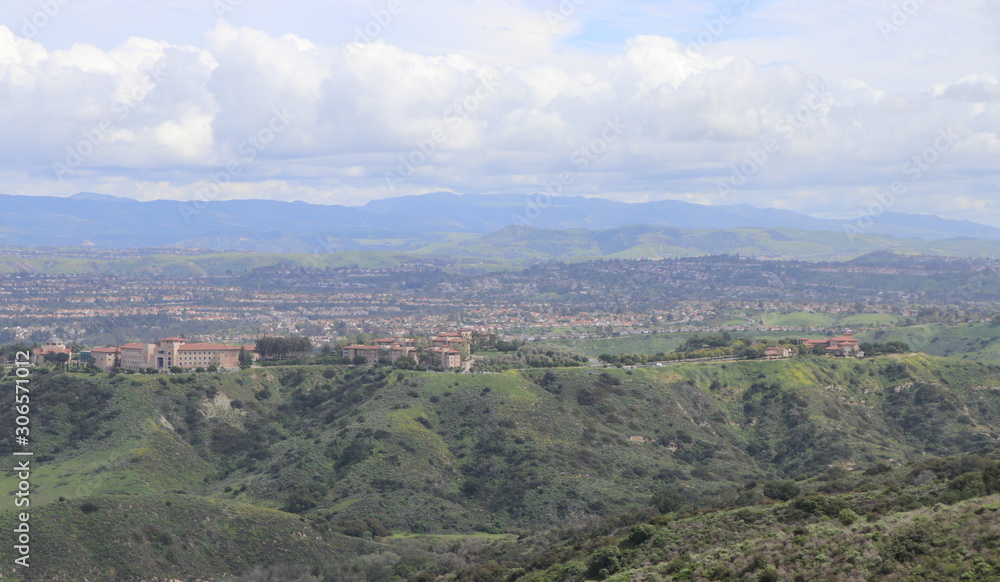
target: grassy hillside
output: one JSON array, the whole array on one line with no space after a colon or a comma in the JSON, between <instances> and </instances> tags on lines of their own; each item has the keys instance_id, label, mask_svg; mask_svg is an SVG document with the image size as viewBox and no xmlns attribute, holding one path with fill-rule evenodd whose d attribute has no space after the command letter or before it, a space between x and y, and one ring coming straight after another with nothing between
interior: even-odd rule
<instances>
[{"instance_id":1,"label":"grassy hillside","mask_svg":"<svg viewBox=\"0 0 1000 582\"><path fill-rule=\"evenodd\" d=\"M960 453L995 444L1000 435L1000 367L912 354L860 361L810 357L787 361L689 365L631 370L545 369L467 375L321 366L263 368L228 374L151 376L38 373L33 379L33 421L36 470L32 477L37 522L66 519L54 530L78 542L86 537L78 506L90 499L103 508L165 507L170 493L192 500L174 520L184 524L195 514L253 511L289 523L308 523L320 544L341 544L339 533L378 539L394 534L525 533L647 507L654 493L669 485L693 499L737 498L747 482L818 475L835 465L865 467ZM232 567L194 557L170 572L192 571L200 562L203 576L240 573L259 562L251 545L236 546ZM152 541L137 539L120 559L156 570ZM89 544L78 551L99 557L79 566L96 572L119 567ZM265 520L244 533L265 540L272 528ZM1 441L0 458L10 465L10 441ZM2 487L16 489L14 474L7 471ZM0 422L12 427L11 409L0 411ZM39 560L45 559L48 546L38 545Z\"/></svg>"},{"instance_id":2,"label":"grassy hillside","mask_svg":"<svg viewBox=\"0 0 1000 582\"><path fill-rule=\"evenodd\" d=\"M603 258L673 258L704 255L733 254L754 257L815 260L848 260L876 251L891 251L901 253L940 256L990 257L996 254L997 242L978 240L935 240L905 239L873 235L859 235L848 238L844 233L831 231L810 231L788 228L681 229L635 225L600 231L578 229L568 230L548 230L513 226L482 236L478 240L462 243L438 244L414 251L421 254L476 257L504 262L521 262L540 259L569 261Z\"/></svg>"},{"instance_id":3,"label":"grassy hillside","mask_svg":"<svg viewBox=\"0 0 1000 582\"><path fill-rule=\"evenodd\" d=\"M938 240L906 239L872 235L858 235L850 238L837 231L812 231L789 228L745 228L698 230L635 225L605 230L549 230L513 226L488 234L436 232L414 238L358 238L340 242L318 237L312 241L294 241L291 247L308 251L281 253L267 251L285 246L269 241L257 252L225 252L185 255L163 254L121 259L60 258L55 251L52 257L0 257L0 274L18 272L49 274L100 273L181 276L240 274L259 267L281 264L319 268L357 265L370 268L445 262L457 265L470 264L480 269L554 261L572 262L607 259L677 258L725 254L752 257L817 261L847 261L875 252L933 256L984 258L995 257L1000 249L999 241L971 239ZM927 290L948 291L952 280L929 281ZM191 240L190 246L214 246L211 241ZM873 274L856 274L871 284ZM844 281L845 274L836 274L837 280Z\"/></svg>"},{"instance_id":4,"label":"grassy hillside","mask_svg":"<svg viewBox=\"0 0 1000 582\"><path fill-rule=\"evenodd\" d=\"M193 580L210 573L218 575L244 573L258 566L303 565L316 572L330 569L354 556L374 553L381 549L375 543L338 534L320 532L310 523L290 514L257 506L176 493L133 495L108 494L48 504L32 512L32 564L28 576L22 568L12 566L11 550L6 549L0 572L9 580L37 580L74 582L179 578ZM0 514L0 526L10 532L17 523L12 513Z\"/></svg>"},{"instance_id":5,"label":"grassy hillside","mask_svg":"<svg viewBox=\"0 0 1000 582\"><path fill-rule=\"evenodd\" d=\"M582 582L586 580L606 580L610 582L705 580L761 582L818 580L895 581L991 581L1000 578L1000 531L1000 463L976 455L899 468L877 467L873 470L849 472L841 468L806 482L782 484L799 492L783 503L768 498L760 492L776 484L748 485L743 494L756 497L756 503L743 503L744 507L712 508L685 503L646 520L642 516L608 521L580 529L569 529L523 540L516 549L497 553L494 559L459 572L426 572L420 580L433 581Z\"/></svg>"},{"instance_id":6,"label":"grassy hillside","mask_svg":"<svg viewBox=\"0 0 1000 582\"><path fill-rule=\"evenodd\" d=\"M905 342L913 349L934 355L967 359L996 364L1000 363L1000 325L984 323L976 324L933 324L906 326L862 333L858 335L865 341L883 342L897 340Z\"/></svg>"},{"instance_id":7,"label":"grassy hillside","mask_svg":"<svg viewBox=\"0 0 1000 582\"><path fill-rule=\"evenodd\" d=\"M403 254L383 251L350 251L329 254L291 253L282 254L225 252L193 255L154 255L116 260L104 259L89 260L74 258L18 258L0 255L0 274L20 272L55 275L101 273L128 275L153 275L171 277L235 274L240 274L256 268L281 264L314 268L356 266L371 268L384 268L423 262L420 258Z\"/></svg>"}]
</instances>

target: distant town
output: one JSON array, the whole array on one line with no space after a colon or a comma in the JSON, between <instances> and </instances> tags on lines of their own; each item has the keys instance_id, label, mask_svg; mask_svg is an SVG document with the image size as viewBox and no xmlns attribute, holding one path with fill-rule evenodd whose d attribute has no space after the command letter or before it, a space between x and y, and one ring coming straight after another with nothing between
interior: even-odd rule
<instances>
[{"instance_id":1,"label":"distant town","mask_svg":"<svg viewBox=\"0 0 1000 582\"><path fill-rule=\"evenodd\" d=\"M304 337L264 337L253 344L229 345L187 341L184 337L167 337L152 343L131 342L115 347L72 348L59 338L51 338L31 350L31 363L37 366L73 367L113 373L169 373L235 371L261 363L314 363L308 358L319 358L322 363L361 366L389 366L398 368L469 372L480 357L473 353L474 344L488 344L487 369L497 370L489 365L498 347L506 345L505 351L514 351L526 344L523 340L503 341L494 336L465 329L456 331L442 331L427 337L407 335L376 339L370 342L316 348ZM545 360L544 364L575 366L585 363L601 366L635 367L679 362L718 361L741 359L783 359L804 355L864 358L865 351L853 332L846 331L835 337L774 340L737 339L728 332L707 336L692 336L675 352L654 354L603 354L596 359L565 352L562 360ZM909 347L897 342L891 344L868 344L878 354L907 352ZM516 362L508 362L508 367L519 367Z\"/></svg>"},{"instance_id":2,"label":"distant town","mask_svg":"<svg viewBox=\"0 0 1000 582\"><path fill-rule=\"evenodd\" d=\"M118 371L139 372L231 371L252 366L262 355L283 357L313 353L313 345L305 338L263 338L251 345L229 345L187 341L184 337L167 337L152 343L131 342L115 347L72 348L61 339L52 337L32 350L31 364L40 365L85 365L104 372ZM398 337L378 339L369 345L359 343L340 347L343 363L355 365L389 365L415 367L420 364L437 369L458 369L470 360L469 341L473 338L470 329L457 332L442 332L427 338ZM274 349L281 343L291 347Z\"/></svg>"},{"instance_id":3,"label":"distant town","mask_svg":"<svg viewBox=\"0 0 1000 582\"><path fill-rule=\"evenodd\" d=\"M1000 295L991 261L966 259L896 258L865 263L817 263L750 260L736 256L668 260L602 261L580 264L550 263L507 272L457 272L429 266L370 268L309 269L274 266L229 275L172 276L168 273L57 275L21 273L0 274L0 345L21 342L39 344L54 336L73 344L120 347L128 342L150 344L160 339L185 335L211 345L245 346L264 336L304 336L317 346L345 344L360 334L391 338L410 333L429 337L437 330L461 328L529 340L577 340L657 333L779 333L794 337L835 334L845 329L858 331L919 323L989 322L1000 307Z\"/></svg>"}]
</instances>

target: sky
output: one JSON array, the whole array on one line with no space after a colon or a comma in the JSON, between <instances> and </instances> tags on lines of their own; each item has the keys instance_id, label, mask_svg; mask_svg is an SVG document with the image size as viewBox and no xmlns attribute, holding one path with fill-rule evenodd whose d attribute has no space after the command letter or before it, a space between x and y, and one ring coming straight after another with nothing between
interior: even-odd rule
<instances>
[{"instance_id":1,"label":"sky","mask_svg":"<svg viewBox=\"0 0 1000 582\"><path fill-rule=\"evenodd\" d=\"M138 199L212 200L250 198L358 205L369 200L437 191L595 196L631 202L671 199L707 204L743 204L784 209L863 224L887 211L928 213L1000 226L1000 3L995 0L603 0L377 0L278 2L266 0L5 0L0 9L0 194L64 196L86 191Z\"/></svg>"}]
</instances>

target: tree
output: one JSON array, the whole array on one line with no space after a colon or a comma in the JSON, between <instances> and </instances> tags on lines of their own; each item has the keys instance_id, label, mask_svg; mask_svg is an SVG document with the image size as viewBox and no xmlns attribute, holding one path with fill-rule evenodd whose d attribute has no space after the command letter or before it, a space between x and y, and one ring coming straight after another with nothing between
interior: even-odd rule
<instances>
[{"instance_id":1,"label":"tree","mask_svg":"<svg viewBox=\"0 0 1000 582\"><path fill-rule=\"evenodd\" d=\"M675 489L670 487L666 487L656 492L652 499L652 504L660 513L665 514L680 510L687 501L684 495Z\"/></svg>"},{"instance_id":2,"label":"tree","mask_svg":"<svg viewBox=\"0 0 1000 582\"><path fill-rule=\"evenodd\" d=\"M1000 493L1000 462L996 462L991 466L985 469L982 477L985 487L986 493L989 494Z\"/></svg>"},{"instance_id":3,"label":"tree","mask_svg":"<svg viewBox=\"0 0 1000 582\"><path fill-rule=\"evenodd\" d=\"M308 338L299 336L291 337L262 337L257 340L255 346L255 351L259 354L261 358L270 359L284 359L293 354L307 353L312 351L312 345Z\"/></svg>"},{"instance_id":4,"label":"tree","mask_svg":"<svg viewBox=\"0 0 1000 582\"><path fill-rule=\"evenodd\" d=\"M67 353L58 353L54 354L48 355L47 354L46 359L52 358L53 362L56 363L57 367L65 367L66 363L69 362L71 354Z\"/></svg>"},{"instance_id":5,"label":"tree","mask_svg":"<svg viewBox=\"0 0 1000 582\"><path fill-rule=\"evenodd\" d=\"M316 507L317 503L315 498L311 491L306 487L302 486L298 486L289 493L283 510L292 513L302 513Z\"/></svg>"},{"instance_id":6,"label":"tree","mask_svg":"<svg viewBox=\"0 0 1000 582\"><path fill-rule=\"evenodd\" d=\"M765 496L771 499L779 501L788 501L794 498L800 493L800 489L794 481L786 480L782 481L771 481L763 485L763 492Z\"/></svg>"},{"instance_id":7,"label":"tree","mask_svg":"<svg viewBox=\"0 0 1000 582\"><path fill-rule=\"evenodd\" d=\"M621 569L621 563L622 555L620 549L615 546L603 546L594 551L587 559L588 576L598 579L603 579L617 572Z\"/></svg>"},{"instance_id":8,"label":"tree","mask_svg":"<svg viewBox=\"0 0 1000 582\"><path fill-rule=\"evenodd\" d=\"M416 360L411 356L405 356L397 359L395 366L397 369L408 370L412 370L416 368L417 364Z\"/></svg>"},{"instance_id":9,"label":"tree","mask_svg":"<svg viewBox=\"0 0 1000 582\"><path fill-rule=\"evenodd\" d=\"M486 332L473 331L471 337L471 352L475 353L479 351L487 351L496 349L496 345L498 338L497 334Z\"/></svg>"},{"instance_id":10,"label":"tree","mask_svg":"<svg viewBox=\"0 0 1000 582\"><path fill-rule=\"evenodd\" d=\"M241 347L239 355L239 368L244 369L251 367L253 361L253 357L251 353L244 348Z\"/></svg>"}]
</instances>

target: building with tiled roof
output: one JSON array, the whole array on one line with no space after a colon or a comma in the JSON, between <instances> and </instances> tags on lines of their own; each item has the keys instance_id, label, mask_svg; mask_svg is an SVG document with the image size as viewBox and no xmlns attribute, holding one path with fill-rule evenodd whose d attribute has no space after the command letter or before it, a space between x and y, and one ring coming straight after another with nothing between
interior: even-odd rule
<instances>
[{"instance_id":1,"label":"building with tiled roof","mask_svg":"<svg viewBox=\"0 0 1000 582\"><path fill-rule=\"evenodd\" d=\"M434 347L429 350L431 357L431 361L434 366L442 368L456 368L461 366L461 352L447 347Z\"/></svg>"},{"instance_id":2,"label":"building with tiled roof","mask_svg":"<svg viewBox=\"0 0 1000 582\"><path fill-rule=\"evenodd\" d=\"M242 350L253 354L254 346L236 346L206 343L189 343L183 338L171 337L162 339L154 344L138 343L127 343L117 348L95 348L92 352L95 363L99 368L106 370L116 367L131 370L144 370L148 369L165 370L176 367L187 370L215 366L221 369L235 370L240 368L239 356Z\"/></svg>"},{"instance_id":3,"label":"building with tiled roof","mask_svg":"<svg viewBox=\"0 0 1000 582\"><path fill-rule=\"evenodd\" d=\"M403 357L412 357L416 359L416 348L406 345L394 344L383 344L371 346L363 345L355 345L345 346L342 351L343 357L352 361L359 356L364 357L368 365L374 365L384 358L394 363Z\"/></svg>"},{"instance_id":4,"label":"building with tiled roof","mask_svg":"<svg viewBox=\"0 0 1000 582\"><path fill-rule=\"evenodd\" d=\"M59 354L68 354L72 359L72 350L66 346L62 339L55 338L51 338L43 344L41 348L34 350L32 360L34 364L42 364L47 361L52 362L57 362L56 356Z\"/></svg>"},{"instance_id":5,"label":"building with tiled roof","mask_svg":"<svg viewBox=\"0 0 1000 582\"><path fill-rule=\"evenodd\" d=\"M830 338L820 339L809 339L803 338L799 339L800 343L804 344L812 351L818 348L822 348L827 354L839 356L846 356L863 357L864 353L860 348L859 343L852 332L845 332L842 335Z\"/></svg>"}]
</instances>

